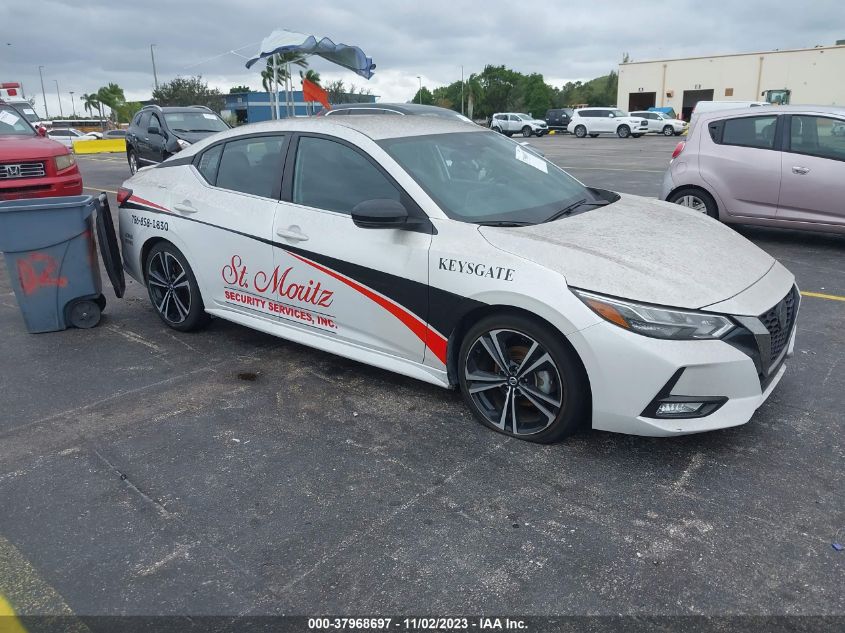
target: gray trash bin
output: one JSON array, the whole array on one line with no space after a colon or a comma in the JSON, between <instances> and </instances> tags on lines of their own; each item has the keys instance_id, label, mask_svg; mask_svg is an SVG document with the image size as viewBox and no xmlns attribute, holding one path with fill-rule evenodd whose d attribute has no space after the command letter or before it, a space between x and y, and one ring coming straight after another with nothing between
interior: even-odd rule
<instances>
[{"instance_id":1,"label":"gray trash bin","mask_svg":"<svg viewBox=\"0 0 845 633\"><path fill-rule=\"evenodd\" d=\"M15 200L0 203L0 249L5 255L8 275L29 332L36 333L62 330L71 325L84 328L96 326L105 305L95 240L93 215L96 201L92 196L70 196L65 197Z\"/></svg>"}]
</instances>

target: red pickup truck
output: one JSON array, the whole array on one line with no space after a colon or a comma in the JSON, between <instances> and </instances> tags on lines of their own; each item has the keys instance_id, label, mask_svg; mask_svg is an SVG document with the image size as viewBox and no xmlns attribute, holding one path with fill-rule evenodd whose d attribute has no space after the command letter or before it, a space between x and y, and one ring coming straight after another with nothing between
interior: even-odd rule
<instances>
[{"instance_id":1,"label":"red pickup truck","mask_svg":"<svg viewBox=\"0 0 845 633\"><path fill-rule=\"evenodd\" d=\"M43 127L36 130L16 108L0 100L0 200L25 198L82 195L82 179L74 157L67 147L46 137L46 131Z\"/></svg>"}]
</instances>

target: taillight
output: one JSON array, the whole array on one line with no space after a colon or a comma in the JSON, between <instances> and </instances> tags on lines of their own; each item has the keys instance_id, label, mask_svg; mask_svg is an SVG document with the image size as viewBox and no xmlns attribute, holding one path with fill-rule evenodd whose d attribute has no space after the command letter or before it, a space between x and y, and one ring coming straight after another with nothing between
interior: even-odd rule
<instances>
[{"instance_id":1,"label":"taillight","mask_svg":"<svg viewBox=\"0 0 845 633\"><path fill-rule=\"evenodd\" d=\"M133 193L131 189L126 188L122 187L119 187L116 198L117 200L118 206L122 206L129 199Z\"/></svg>"},{"instance_id":2,"label":"taillight","mask_svg":"<svg viewBox=\"0 0 845 633\"><path fill-rule=\"evenodd\" d=\"M685 146L685 141L680 141L677 145L672 154L672 159L674 159L681 154Z\"/></svg>"}]
</instances>

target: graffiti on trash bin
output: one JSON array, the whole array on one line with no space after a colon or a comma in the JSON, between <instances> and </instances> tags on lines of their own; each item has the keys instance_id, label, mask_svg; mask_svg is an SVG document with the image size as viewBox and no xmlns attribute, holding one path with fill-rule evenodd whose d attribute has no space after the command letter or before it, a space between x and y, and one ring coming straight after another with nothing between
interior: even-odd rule
<instances>
[{"instance_id":1,"label":"graffiti on trash bin","mask_svg":"<svg viewBox=\"0 0 845 633\"><path fill-rule=\"evenodd\" d=\"M68 278L56 275L58 264L55 258L43 253L36 252L17 260L17 272L24 294L29 295L44 287L66 287L68 283Z\"/></svg>"}]
</instances>

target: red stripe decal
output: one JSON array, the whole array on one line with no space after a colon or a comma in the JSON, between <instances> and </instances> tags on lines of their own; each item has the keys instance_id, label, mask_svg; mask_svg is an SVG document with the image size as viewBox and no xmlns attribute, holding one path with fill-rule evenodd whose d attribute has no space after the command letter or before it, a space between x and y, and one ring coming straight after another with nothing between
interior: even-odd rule
<instances>
[{"instance_id":1,"label":"red stripe decal","mask_svg":"<svg viewBox=\"0 0 845 633\"><path fill-rule=\"evenodd\" d=\"M430 328L417 317L400 306L385 298L365 286L315 262L289 251L290 255L351 287L388 311L397 318L417 336L435 355L445 366L447 358L447 340L442 334Z\"/></svg>"},{"instance_id":2,"label":"red stripe decal","mask_svg":"<svg viewBox=\"0 0 845 633\"><path fill-rule=\"evenodd\" d=\"M140 204L152 207L152 208L166 212L170 212L170 210L164 207L152 202L146 200L139 197L133 194L129 199L129 201L134 201Z\"/></svg>"}]
</instances>

